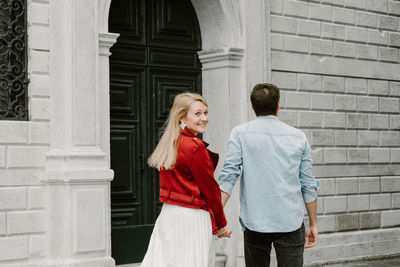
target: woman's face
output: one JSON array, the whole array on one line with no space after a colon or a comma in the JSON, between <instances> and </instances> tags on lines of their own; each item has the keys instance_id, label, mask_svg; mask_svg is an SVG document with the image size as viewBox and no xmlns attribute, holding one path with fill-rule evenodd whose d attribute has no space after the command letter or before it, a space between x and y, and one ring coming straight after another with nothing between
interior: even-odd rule
<instances>
[{"instance_id":1,"label":"woman's face","mask_svg":"<svg viewBox=\"0 0 400 267\"><path fill-rule=\"evenodd\" d=\"M203 133L206 131L206 127L208 122L208 107L201 102L200 101L196 101L190 105L188 112L185 118L181 119L186 123L186 128L191 131L195 136L199 133Z\"/></svg>"}]
</instances>

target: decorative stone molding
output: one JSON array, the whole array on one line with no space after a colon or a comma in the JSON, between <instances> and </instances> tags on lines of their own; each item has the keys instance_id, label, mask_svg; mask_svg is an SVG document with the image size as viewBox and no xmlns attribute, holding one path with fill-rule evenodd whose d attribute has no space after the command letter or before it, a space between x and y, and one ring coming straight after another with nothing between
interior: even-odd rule
<instances>
[{"instance_id":1,"label":"decorative stone molding","mask_svg":"<svg viewBox=\"0 0 400 267\"><path fill-rule=\"evenodd\" d=\"M243 11L240 10L241 6L241 0L220 0L221 6L228 21L232 32L232 38L231 36L232 45L238 46L242 46L243 44L243 26L242 15L241 15Z\"/></svg>"},{"instance_id":2,"label":"decorative stone molding","mask_svg":"<svg viewBox=\"0 0 400 267\"><path fill-rule=\"evenodd\" d=\"M105 153L98 149L86 149L71 151L58 150L52 149L47 154L46 175L43 182L49 183L70 182L80 182L84 181L88 182L101 181L111 181L113 177L113 171L106 168L107 165L105 160L106 156Z\"/></svg>"},{"instance_id":3,"label":"decorative stone molding","mask_svg":"<svg viewBox=\"0 0 400 267\"><path fill-rule=\"evenodd\" d=\"M197 54L199 54L199 58L203 66L203 70L217 69L222 68L241 68L241 61L244 55L244 48L223 47L218 49L205 51L201 51Z\"/></svg>"},{"instance_id":4,"label":"decorative stone molding","mask_svg":"<svg viewBox=\"0 0 400 267\"><path fill-rule=\"evenodd\" d=\"M98 93L99 95L99 113L98 122L100 134L100 146L101 150L105 153L106 158L107 166L110 167L110 131L109 96L109 57L111 54L110 49L116 42L120 34L104 32L100 32L98 35L99 54L98 67L99 67L98 80L97 78L99 89ZM109 0L107 6L110 7L110 2ZM108 12L107 14L107 22L108 20Z\"/></svg>"},{"instance_id":5,"label":"decorative stone molding","mask_svg":"<svg viewBox=\"0 0 400 267\"><path fill-rule=\"evenodd\" d=\"M111 5L111 0L98 0L98 32L102 33L103 32L108 32L108 21L110 5Z\"/></svg>"},{"instance_id":6,"label":"decorative stone molding","mask_svg":"<svg viewBox=\"0 0 400 267\"><path fill-rule=\"evenodd\" d=\"M113 33L99 33L99 55L102 56L109 56L111 55L110 48L116 43L117 39L119 36L119 34Z\"/></svg>"},{"instance_id":7,"label":"decorative stone molding","mask_svg":"<svg viewBox=\"0 0 400 267\"><path fill-rule=\"evenodd\" d=\"M240 6L245 3L241 0L191 0L197 15L200 27L202 39L202 48L205 50L210 50L216 48L225 46L234 47L240 47L244 43L243 34L243 11Z\"/></svg>"},{"instance_id":8,"label":"decorative stone molding","mask_svg":"<svg viewBox=\"0 0 400 267\"><path fill-rule=\"evenodd\" d=\"M50 56L50 86L55 89L50 92L51 110L51 142L46 162L45 173L42 181L45 186L47 203L46 210L46 257L43 266L77 267L82 266L114 266L115 262L111 257L110 185L113 175L109 162L109 100L108 63L109 49L115 42L118 35L98 29L99 7L96 0L72 0L70 1L50 1L51 23L50 27L52 52Z\"/></svg>"},{"instance_id":9,"label":"decorative stone molding","mask_svg":"<svg viewBox=\"0 0 400 267\"><path fill-rule=\"evenodd\" d=\"M109 182L113 180L114 172L111 170L47 170L45 178L41 181L46 184L59 183L88 183L105 182Z\"/></svg>"}]
</instances>

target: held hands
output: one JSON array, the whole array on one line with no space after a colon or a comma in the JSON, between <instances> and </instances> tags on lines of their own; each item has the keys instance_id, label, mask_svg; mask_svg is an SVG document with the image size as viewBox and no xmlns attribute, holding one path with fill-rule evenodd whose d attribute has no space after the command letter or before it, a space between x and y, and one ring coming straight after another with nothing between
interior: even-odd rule
<instances>
[{"instance_id":1,"label":"held hands","mask_svg":"<svg viewBox=\"0 0 400 267\"><path fill-rule=\"evenodd\" d=\"M309 248L313 247L317 244L318 238L318 225L310 225L307 229L305 235L305 248Z\"/></svg>"},{"instance_id":2,"label":"held hands","mask_svg":"<svg viewBox=\"0 0 400 267\"><path fill-rule=\"evenodd\" d=\"M226 227L225 227L218 229L218 230L217 234L218 238L226 237L231 238L232 231L228 231Z\"/></svg>"}]
</instances>

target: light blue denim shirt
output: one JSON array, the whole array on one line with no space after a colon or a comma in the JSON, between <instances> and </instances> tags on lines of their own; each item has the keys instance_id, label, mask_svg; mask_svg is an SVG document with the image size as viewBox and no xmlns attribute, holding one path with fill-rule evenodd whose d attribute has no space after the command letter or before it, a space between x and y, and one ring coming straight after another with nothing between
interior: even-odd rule
<instances>
[{"instance_id":1,"label":"light blue denim shirt","mask_svg":"<svg viewBox=\"0 0 400 267\"><path fill-rule=\"evenodd\" d=\"M228 150L224 165L218 177L221 190L231 195L232 189L238 178L242 174L240 186L240 220L242 227L259 232L292 232L301 226L304 215L304 206L303 202L308 203L314 201L317 197L317 191L319 184L312 174L312 167L311 148L303 132L282 122L275 116L269 116L260 116L251 121L235 127L231 133L228 144Z\"/></svg>"}]
</instances>

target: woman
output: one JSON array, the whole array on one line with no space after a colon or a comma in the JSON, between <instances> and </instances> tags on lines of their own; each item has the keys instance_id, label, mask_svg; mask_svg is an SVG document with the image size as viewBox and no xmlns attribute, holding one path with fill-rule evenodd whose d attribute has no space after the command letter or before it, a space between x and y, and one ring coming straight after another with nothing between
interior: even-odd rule
<instances>
[{"instance_id":1,"label":"woman","mask_svg":"<svg viewBox=\"0 0 400 267\"><path fill-rule=\"evenodd\" d=\"M212 152L207 149L208 144L195 136L205 132L208 121L208 109L206 101L199 95L194 93L183 93L176 96L166 124L166 129L155 150L148 160L149 165L158 169L160 174L160 201L164 203L160 214L156 221L147 252L141 265L143 267L207 267L214 266L214 258L210 250L214 233L220 237L230 237L231 232L226 231L226 220L221 202L221 195L219 185L215 180L213 174L218 161L218 154Z\"/></svg>"}]
</instances>

